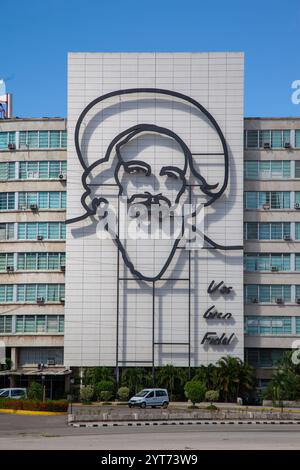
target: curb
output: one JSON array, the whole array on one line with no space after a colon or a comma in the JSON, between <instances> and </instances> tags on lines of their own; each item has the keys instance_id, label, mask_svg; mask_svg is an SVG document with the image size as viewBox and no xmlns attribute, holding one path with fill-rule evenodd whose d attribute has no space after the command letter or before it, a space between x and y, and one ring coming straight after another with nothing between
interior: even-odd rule
<instances>
[{"instance_id":1,"label":"curb","mask_svg":"<svg viewBox=\"0 0 300 470\"><path fill-rule=\"evenodd\" d=\"M261 420L257 421L191 421L175 421L172 420L168 421L150 421L128 422L98 422L76 423L69 423L70 426L77 428L90 428L127 426L128 427L155 426L170 426L179 425L183 426L190 425L216 425L220 424L223 425L258 424L269 425L267 424L280 425L285 425L296 424L300 425L300 421L293 420L289 421L265 421Z\"/></svg>"},{"instance_id":2,"label":"curb","mask_svg":"<svg viewBox=\"0 0 300 470\"><path fill-rule=\"evenodd\" d=\"M37 415L44 416L61 415L65 415L68 413L66 412L54 412L38 411L24 410L4 409L0 409L0 413L14 414L25 415Z\"/></svg>"}]
</instances>

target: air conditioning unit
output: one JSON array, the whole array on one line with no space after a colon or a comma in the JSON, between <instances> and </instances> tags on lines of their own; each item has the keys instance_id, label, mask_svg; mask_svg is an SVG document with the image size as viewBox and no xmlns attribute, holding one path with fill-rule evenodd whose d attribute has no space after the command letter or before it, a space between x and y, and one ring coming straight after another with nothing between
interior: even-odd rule
<instances>
[{"instance_id":1,"label":"air conditioning unit","mask_svg":"<svg viewBox=\"0 0 300 470\"><path fill-rule=\"evenodd\" d=\"M60 301L63 305L65 302L65 298L64 297L60 297Z\"/></svg>"},{"instance_id":2,"label":"air conditioning unit","mask_svg":"<svg viewBox=\"0 0 300 470\"><path fill-rule=\"evenodd\" d=\"M35 212L38 211L38 207L37 204L31 204L30 207L31 210Z\"/></svg>"},{"instance_id":3,"label":"air conditioning unit","mask_svg":"<svg viewBox=\"0 0 300 470\"><path fill-rule=\"evenodd\" d=\"M276 298L275 301L277 304L283 304L284 303L282 298Z\"/></svg>"},{"instance_id":4,"label":"air conditioning unit","mask_svg":"<svg viewBox=\"0 0 300 470\"><path fill-rule=\"evenodd\" d=\"M270 149L271 147L271 146L270 142L264 142L263 144L263 148L266 149Z\"/></svg>"},{"instance_id":5,"label":"air conditioning unit","mask_svg":"<svg viewBox=\"0 0 300 470\"><path fill-rule=\"evenodd\" d=\"M42 241L44 238L44 236L40 235L38 235L37 238L38 241Z\"/></svg>"},{"instance_id":6,"label":"air conditioning unit","mask_svg":"<svg viewBox=\"0 0 300 470\"><path fill-rule=\"evenodd\" d=\"M9 150L15 150L16 149L16 145L13 143L9 143L7 147L8 147Z\"/></svg>"},{"instance_id":7,"label":"air conditioning unit","mask_svg":"<svg viewBox=\"0 0 300 470\"><path fill-rule=\"evenodd\" d=\"M285 142L284 144L284 148L291 148L291 143L289 142Z\"/></svg>"},{"instance_id":8,"label":"air conditioning unit","mask_svg":"<svg viewBox=\"0 0 300 470\"><path fill-rule=\"evenodd\" d=\"M296 202L294 206L296 210L299 210L300 208L300 203L297 202L297 204Z\"/></svg>"},{"instance_id":9,"label":"air conditioning unit","mask_svg":"<svg viewBox=\"0 0 300 470\"><path fill-rule=\"evenodd\" d=\"M271 270L272 272L276 272L280 270L279 269L277 266L271 266Z\"/></svg>"},{"instance_id":10,"label":"air conditioning unit","mask_svg":"<svg viewBox=\"0 0 300 470\"><path fill-rule=\"evenodd\" d=\"M38 297L36 300L37 304L42 305L45 303L45 298L43 297Z\"/></svg>"},{"instance_id":11,"label":"air conditioning unit","mask_svg":"<svg viewBox=\"0 0 300 470\"><path fill-rule=\"evenodd\" d=\"M266 203L264 204L263 205L263 209L265 210L269 210L270 209L270 205Z\"/></svg>"},{"instance_id":12,"label":"air conditioning unit","mask_svg":"<svg viewBox=\"0 0 300 470\"><path fill-rule=\"evenodd\" d=\"M254 298L250 301L252 301L252 303L258 303L258 299L256 298Z\"/></svg>"},{"instance_id":13,"label":"air conditioning unit","mask_svg":"<svg viewBox=\"0 0 300 470\"><path fill-rule=\"evenodd\" d=\"M297 304L300 305L300 298L297 298L296 301Z\"/></svg>"},{"instance_id":14,"label":"air conditioning unit","mask_svg":"<svg viewBox=\"0 0 300 470\"><path fill-rule=\"evenodd\" d=\"M284 235L283 238L283 240L288 241L292 240L291 239L291 236L289 235Z\"/></svg>"},{"instance_id":15,"label":"air conditioning unit","mask_svg":"<svg viewBox=\"0 0 300 470\"><path fill-rule=\"evenodd\" d=\"M54 358L48 358L47 361L47 365L50 366L55 366L56 364L56 362Z\"/></svg>"},{"instance_id":16,"label":"air conditioning unit","mask_svg":"<svg viewBox=\"0 0 300 470\"><path fill-rule=\"evenodd\" d=\"M64 271L65 273L66 267L65 265L61 265L60 268L60 269L63 273Z\"/></svg>"},{"instance_id":17,"label":"air conditioning unit","mask_svg":"<svg viewBox=\"0 0 300 470\"><path fill-rule=\"evenodd\" d=\"M66 174L62 173L60 173L58 177L59 179L63 181L66 180Z\"/></svg>"},{"instance_id":18,"label":"air conditioning unit","mask_svg":"<svg viewBox=\"0 0 300 470\"><path fill-rule=\"evenodd\" d=\"M9 273L14 272L14 266L7 266L6 269L7 272Z\"/></svg>"}]
</instances>

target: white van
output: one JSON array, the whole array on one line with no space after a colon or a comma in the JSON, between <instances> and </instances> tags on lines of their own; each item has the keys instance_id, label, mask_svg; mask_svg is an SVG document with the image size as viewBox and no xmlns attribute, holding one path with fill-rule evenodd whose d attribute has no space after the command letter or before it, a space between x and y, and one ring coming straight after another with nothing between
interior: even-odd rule
<instances>
[{"instance_id":1,"label":"white van","mask_svg":"<svg viewBox=\"0 0 300 470\"><path fill-rule=\"evenodd\" d=\"M25 388L3 388L5 389L0 389L0 399L5 398L18 399L27 398L27 389Z\"/></svg>"},{"instance_id":2,"label":"white van","mask_svg":"<svg viewBox=\"0 0 300 470\"><path fill-rule=\"evenodd\" d=\"M151 388L144 389L134 396L128 401L128 405L130 408L134 406L138 406L142 408L146 408L147 406L154 407L161 406L165 408L169 405L169 398L168 393L166 389Z\"/></svg>"}]
</instances>

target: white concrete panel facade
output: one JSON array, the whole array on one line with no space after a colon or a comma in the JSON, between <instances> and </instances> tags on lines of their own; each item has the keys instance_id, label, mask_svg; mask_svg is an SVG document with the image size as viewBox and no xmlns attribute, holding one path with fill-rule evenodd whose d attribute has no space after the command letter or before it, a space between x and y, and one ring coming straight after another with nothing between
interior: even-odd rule
<instances>
[{"instance_id":1,"label":"white concrete panel facade","mask_svg":"<svg viewBox=\"0 0 300 470\"><path fill-rule=\"evenodd\" d=\"M70 366L116 366L144 366L172 364L178 366L196 366L215 362L227 353L243 359L243 249L235 250L202 249L190 251L185 248L185 240L181 240L170 265L160 280L154 283L134 280L111 238L102 240L96 234L98 215L67 226L67 249L65 323L65 365ZM129 88L156 88L174 91L191 97L207 109L217 122L225 138L229 153L229 178L226 190L205 212L205 234L220 245L243 245L243 53L70 53L68 68L68 183L67 220L81 216L85 212L79 200L84 192L81 179L83 168L78 159L74 143L75 127L80 114L90 102L106 93ZM152 124L168 129L177 134L193 155L193 167L211 184L218 183L220 188L224 179L224 158L222 145L216 130L202 113L193 106L179 99L157 93L137 93L110 98L93 106L86 115L80 128L79 143L86 167L103 157L110 143L121 132L140 123ZM125 174L123 166L117 173L126 196L152 188L154 194L161 192L173 202L178 194L178 179L168 182L159 180L161 167L170 165L183 169L185 160L181 147L169 136L149 132L138 135L121 149L124 162L139 160L151 165L151 176L134 179ZM173 240L126 240L124 246L135 268L150 278L159 272L173 246ZM117 201L118 187L114 178L117 162L115 146L107 162L97 166L87 175L92 195L85 200L90 208L93 197L105 197L112 203ZM234 334L229 345L201 343L207 332L229 337ZM205 311L213 305L220 312L233 314L231 320L208 320L203 317ZM207 289L212 280L233 287L229 294L220 293L208 294ZM198 187L190 190L192 203L206 200ZM198 180L191 174L189 164L185 174L187 184L196 184ZM188 202L188 189L181 196L180 202ZM119 271L119 278L131 279L117 281Z\"/></svg>"}]
</instances>

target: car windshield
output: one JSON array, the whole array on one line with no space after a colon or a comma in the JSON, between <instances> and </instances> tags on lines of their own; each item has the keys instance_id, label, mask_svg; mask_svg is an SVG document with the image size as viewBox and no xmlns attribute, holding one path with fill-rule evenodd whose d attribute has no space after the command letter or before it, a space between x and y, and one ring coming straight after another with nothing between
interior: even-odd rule
<instances>
[{"instance_id":1,"label":"car windshield","mask_svg":"<svg viewBox=\"0 0 300 470\"><path fill-rule=\"evenodd\" d=\"M142 397L146 396L149 392L149 390L143 390L136 395L138 397Z\"/></svg>"},{"instance_id":2,"label":"car windshield","mask_svg":"<svg viewBox=\"0 0 300 470\"><path fill-rule=\"evenodd\" d=\"M8 396L9 395L9 391L5 390L0 390L0 397L3 396Z\"/></svg>"}]
</instances>

